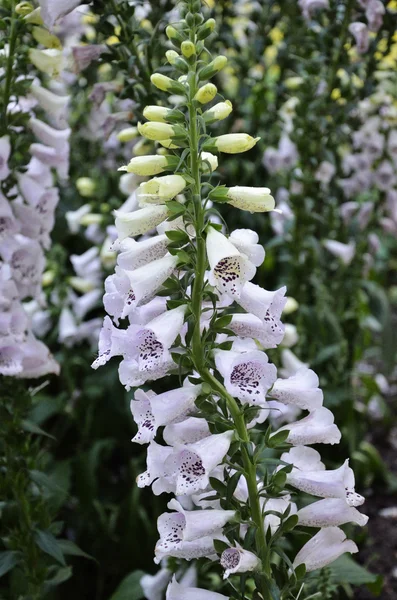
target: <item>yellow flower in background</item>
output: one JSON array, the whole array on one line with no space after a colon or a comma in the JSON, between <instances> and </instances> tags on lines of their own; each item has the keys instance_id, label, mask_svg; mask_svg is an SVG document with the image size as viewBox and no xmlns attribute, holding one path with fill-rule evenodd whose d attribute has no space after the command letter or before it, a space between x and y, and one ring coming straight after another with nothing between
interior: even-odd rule
<instances>
[{"instance_id":1,"label":"yellow flower in background","mask_svg":"<svg viewBox=\"0 0 397 600\"><path fill-rule=\"evenodd\" d=\"M276 27L274 27L268 34L271 40L274 44L279 45L284 38L284 34L280 28Z\"/></svg>"},{"instance_id":2,"label":"yellow flower in background","mask_svg":"<svg viewBox=\"0 0 397 600\"><path fill-rule=\"evenodd\" d=\"M264 52L264 56L265 64L269 66L274 62L276 58L278 53L277 48L275 45L271 45L266 48Z\"/></svg>"},{"instance_id":3,"label":"yellow flower in background","mask_svg":"<svg viewBox=\"0 0 397 600\"><path fill-rule=\"evenodd\" d=\"M111 35L106 41L107 46L108 45L112 45L116 44L120 42L119 38L115 35Z\"/></svg>"},{"instance_id":4,"label":"yellow flower in background","mask_svg":"<svg viewBox=\"0 0 397 600\"><path fill-rule=\"evenodd\" d=\"M57 36L52 34L46 29L42 27L36 26L32 28L32 34L35 40L47 48L50 49L62 50L62 44L60 40Z\"/></svg>"}]
</instances>

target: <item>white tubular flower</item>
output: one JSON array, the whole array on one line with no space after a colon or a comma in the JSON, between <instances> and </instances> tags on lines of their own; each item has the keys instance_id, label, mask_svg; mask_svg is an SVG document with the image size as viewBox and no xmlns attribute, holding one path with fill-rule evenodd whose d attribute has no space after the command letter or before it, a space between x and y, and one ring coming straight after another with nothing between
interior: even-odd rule
<instances>
[{"instance_id":1,"label":"white tubular flower","mask_svg":"<svg viewBox=\"0 0 397 600\"><path fill-rule=\"evenodd\" d=\"M291 350L287 349L283 349L281 353L281 357L282 367L280 370L280 374L281 374L283 378L287 378L295 374L300 369L304 367L308 367L308 365L299 360L296 356Z\"/></svg>"},{"instance_id":2,"label":"white tubular flower","mask_svg":"<svg viewBox=\"0 0 397 600\"><path fill-rule=\"evenodd\" d=\"M223 527L232 519L235 517L236 512L233 510L218 510L214 509L189 511L184 509L176 499L172 499L166 507L177 512L171 513L163 513L158 520L158 527L161 538L155 549L160 547L164 550L170 545L177 544L181 542L191 542L207 536L217 536L221 535ZM171 535L175 532L175 537ZM176 537L179 537L177 542Z\"/></svg>"},{"instance_id":3,"label":"white tubular flower","mask_svg":"<svg viewBox=\"0 0 397 600\"><path fill-rule=\"evenodd\" d=\"M257 340L262 345L263 349L276 348L277 346L277 342L274 338L273 333L269 329L266 322L264 322L256 316L251 314L237 314L232 316L232 319L228 326L228 328L241 338L251 338Z\"/></svg>"},{"instance_id":4,"label":"white tubular flower","mask_svg":"<svg viewBox=\"0 0 397 600\"><path fill-rule=\"evenodd\" d=\"M166 600L229 600L228 597L218 593L206 590L200 588L190 587L186 587L177 583L175 575L172 581L169 585L167 589L166 596Z\"/></svg>"},{"instance_id":5,"label":"white tubular flower","mask_svg":"<svg viewBox=\"0 0 397 600\"><path fill-rule=\"evenodd\" d=\"M233 296L239 295L244 284L255 276L256 268L246 256L240 253L234 245L221 233L212 227L208 227L206 242L208 260L211 268L210 277L210 283L218 288L220 292L229 294Z\"/></svg>"},{"instance_id":6,"label":"white tubular flower","mask_svg":"<svg viewBox=\"0 0 397 600\"><path fill-rule=\"evenodd\" d=\"M297 511L295 503L291 503L291 499L290 495L286 495L279 498L272 498L268 499L263 502L262 510L265 515L264 520L264 528L266 533L269 527L273 536L276 531L277 531L280 526L281 521L281 517L286 510L290 507L290 514L296 514ZM269 510L280 514L280 516L273 514L266 514Z\"/></svg>"},{"instance_id":7,"label":"white tubular flower","mask_svg":"<svg viewBox=\"0 0 397 600\"><path fill-rule=\"evenodd\" d=\"M285 333L283 338L281 342L281 345L285 348L289 348L293 346L298 342L299 338L299 334L298 334L296 326L288 323L286 323L285 326Z\"/></svg>"},{"instance_id":8,"label":"white tubular flower","mask_svg":"<svg viewBox=\"0 0 397 600\"><path fill-rule=\"evenodd\" d=\"M68 146L68 142L71 132L71 128L61 129L55 129L39 119L31 118L29 122L29 126L34 134L39 140L43 144L50 146L58 150L61 150Z\"/></svg>"},{"instance_id":9,"label":"white tubular flower","mask_svg":"<svg viewBox=\"0 0 397 600\"><path fill-rule=\"evenodd\" d=\"M141 267L155 260L162 258L166 255L168 239L166 235L159 235L157 236L151 237L143 241L137 242L133 239L127 238L121 243L121 252L118 256L117 263L121 268L128 271L132 271Z\"/></svg>"},{"instance_id":10,"label":"white tubular flower","mask_svg":"<svg viewBox=\"0 0 397 600\"><path fill-rule=\"evenodd\" d=\"M307 572L322 568L331 563L345 553L354 553L358 552L358 548L353 541L346 539L345 533L340 529L336 527L323 528L311 539L304 545L295 558L293 565L294 568L301 564L305 564Z\"/></svg>"},{"instance_id":11,"label":"white tubular flower","mask_svg":"<svg viewBox=\"0 0 397 600\"><path fill-rule=\"evenodd\" d=\"M349 266L353 259L355 255L356 246L354 241L347 244L342 243L335 240L324 240L323 243L324 247L332 254L341 260L344 265Z\"/></svg>"},{"instance_id":12,"label":"white tubular flower","mask_svg":"<svg viewBox=\"0 0 397 600\"><path fill-rule=\"evenodd\" d=\"M232 104L229 100L225 100L227 101L217 103L209 109L203 113L202 117L207 124L210 124L223 119L227 118L233 110Z\"/></svg>"},{"instance_id":13,"label":"white tubular flower","mask_svg":"<svg viewBox=\"0 0 397 600\"><path fill-rule=\"evenodd\" d=\"M249 572L259 568L261 563L257 556L252 552L242 549L239 545L238 547L225 549L221 555L220 562L221 566L225 569L223 579L227 579L232 574Z\"/></svg>"},{"instance_id":14,"label":"white tubular flower","mask_svg":"<svg viewBox=\"0 0 397 600\"><path fill-rule=\"evenodd\" d=\"M302 409L312 411L322 406L323 400L323 391L318 387L319 383L318 376L310 369L303 367L296 372L296 374L286 379L277 379L270 393L271 397L285 404L292 404L297 406Z\"/></svg>"},{"instance_id":15,"label":"white tubular flower","mask_svg":"<svg viewBox=\"0 0 397 600\"><path fill-rule=\"evenodd\" d=\"M174 163L173 159L179 160L176 158L178 157L157 155L148 155L144 156L139 156L132 158L128 165L119 168L118 171L124 171L141 176L151 176L156 175L177 166L178 162Z\"/></svg>"},{"instance_id":16,"label":"white tubular flower","mask_svg":"<svg viewBox=\"0 0 397 600\"><path fill-rule=\"evenodd\" d=\"M138 427L138 432L131 441L141 444L148 443L153 440L156 434L158 427L177 422L182 419L195 410L195 400L201 392L201 385L187 386L173 390L157 395L150 391L136 390L134 398L130 404L131 412Z\"/></svg>"},{"instance_id":17,"label":"white tubular flower","mask_svg":"<svg viewBox=\"0 0 397 600\"><path fill-rule=\"evenodd\" d=\"M8 166L8 162L11 152L11 148L10 139L8 135L6 135L0 138L0 182L6 179L10 173Z\"/></svg>"},{"instance_id":18,"label":"white tubular flower","mask_svg":"<svg viewBox=\"0 0 397 600\"><path fill-rule=\"evenodd\" d=\"M348 29L355 39L357 50L359 54L364 54L368 51L369 45L369 32L367 27L365 23L356 21L350 24Z\"/></svg>"},{"instance_id":19,"label":"white tubular flower","mask_svg":"<svg viewBox=\"0 0 397 600\"><path fill-rule=\"evenodd\" d=\"M116 328L113 324L110 318L107 315L104 319L103 325L100 333L98 346L99 352L98 358L92 363L91 367L95 369L107 363L113 356L124 355L127 338L127 334L128 330L121 330Z\"/></svg>"},{"instance_id":20,"label":"white tubular flower","mask_svg":"<svg viewBox=\"0 0 397 600\"><path fill-rule=\"evenodd\" d=\"M257 233L249 229L237 229L230 234L229 239L238 250L243 254L257 267L261 266L265 258L265 251L262 245L258 243L259 241L259 237Z\"/></svg>"},{"instance_id":21,"label":"white tubular flower","mask_svg":"<svg viewBox=\"0 0 397 600\"><path fill-rule=\"evenodd\" d=\"M184 445L197 442L211 435L207 421L203 418L189 417L181 422L168 425L164 428L163 435L164 441L169 445Z\"/></svg>"},{"instance_id":22,"label":"white tubular flower","mask_svg":"<svg viewBox=\"0 0 397 600\"><path fill-rule=\"evenodd\" d=\"M30 87L30 92L37 101L42 109L54 120L54 124L59 127L66 126L67 121L66 120L67 108L70 100L70 96L61 96L50 91L38 85L34 84Z\"/></svg>"},{"instance_id":23,"label":"white tubular flower","mask_svg":"<svg viewBox=\"0 0 397 600\"><path fill-rule=\"evenodd\" d=\"M137 193L140 205L151 204L163 204L167 201L172 199L177 195L182 192L186 185L185 179L179 175L168 175L160 177L156 177L140 185Z\"/></svg>"},{"instance_id":24,"label":"white tubular flower","mask_svg":"<svg viewBox=\"0 0 397 600\"><path fill-rule=\"evenodd\" d=\"M41 14L44 24L50 29L52 29L57 20L62 17L73 11L75 8L81 4L81 0L39 0L39 4L41 8Z\"/></svg>"},{"instance_id":25,"label":"white tubular flower","mask_svg":"<svg viewBox=\"0 0 397 600\"><path fill-rule=\"evenodd\" d=\"M72 234L76 234L79 230L81 225L81 221L83 217L91 212L91 208L89 204L85 204L75 211L70 211L66 212L65 216L69 229Z\"/></svg>"},{"instance_id":26,"label":"white tubular flower","mask_svg":"<svg viewBox=\"0 0 397 600\"><path fill-rule=\"evenodd\" d=\"M274 210L275 206L275 201L272 196L269 188L259 188L239 186L228 188L226 196L230 199L228 203L236 208L254 213L261 212L268 212Z\"/></svg>"},{"instance_id":27,"label":"white tubular flower","mask_svg":"<svg viewBox=\"0 0 397 600\"><path fill-rule=\"evenodd\" d=\"M138 307L151 299L167 278L171 276L177 264L177 258L168 254L162 258L151 262L133 271L126 271L116 266L115 274L108 277L105 281L105 288L104 303L106 311L117 319L126 317Z\"/></svg>"},{"instance_id":28,"label":"white tubular flower","mask_svg":"<svg viewBox=\"0 0 397 600\"><path fill-rule=\"evenodd\" d=\"M113 211L116 217L115 224L117 231L119 240L121 241L130 236L134 237L148 232L153 229L161 223L167 218L168 212L167 208L164 206L147 206L133 212L125 213L121 211Z\"/></svg>"},{"instance_id":29,"label":"white tubular flower","mask_svg":"<svg viewBox=\"0 0 397 600\"><path fill-rule=\"evenodd\" d=\"M217 350L214 352L216 367L223 377L226 389L231 395L253 406L261 406L268 409L266 401L266 395L268 391L273 384L277 376L277 371L275 365L269 363L268 358L265 353L258 351L254 351L242 353L222 350Z\"/></svg>"},{"instance_id":30,"label":"white tubular flower","mask_svg":"<svg viewBox=\"0 0 397 600\"><path fill-rule=\"evenodd\" d=\"M3 196L0 191L0 242L1 242L18 232L19 224L15 217L11 208L10 202Z\"/></svg>"},{"instance_id":31,"label":"white tubular flower","mask_svg":"<svg viewBox=\"0 0 397 600\"><path fill-rule=\"evenodd\" d=\"M308 445L320 443L335 444L339 443L341 438L341 432L334 423L334 416L330 410L324 407L320 407L312 412L306 417L297 422L286 425L280 428L279 431L284 430L290 431L286 442L296 446L303 445Z\"/></svg>"},{"instance_id":32,"label":"white tubular flower","mask_svg":"<svg viewBox=\"0 0 397 600\"><path fill-rule=\"evenodd\" d=\"M195 443L176 446L173 451L165 461L165 468L167 476L173 480L175 494L181 496L194 494L201 490L205 489L209 484L209 477L212 470L221 463L229 448L233 435L233 431L227 431L223 433L211 435Z\"/></svg>"},{"instance_id":33,"label":"white tubular flower","mask_svg":"<svg viewBox=\"0 0 397 600\"><path fill-rule=\"evenodd\" d=\"M169 350L182 328L186 306L180 306L157 317L143 327L132 325L128 331L128 343L125 349L124 358L119 367L120 380L127 388L141 386L145 381L159 378L160 374L164 375L164 370L168 371L169 367L174 365Z\"/></svg>"},{"instance_id":34,"label":"white tubular flower","mask_svg":"<svg viewBox=\"0 0 397 600\"><path fill-rule=\"evenodd\" d=\"M348 459L340 468L333 470L325 470L325 466L321 461L319 453L312 448L300 447L292 448L288 453L283 453L280 459L295 466L287 476L287 482L292 486L300 490L312 495L325 498L338 498L343 499L348 506L356 507L364 504L364 498L355 492L355 480L353 471L349 466Z\"/></svg>"},{"instance_id":35,"label":"white tubular flower","mask_svg":"<svg viewBox=\"0 0 397 600\"><path fill-rule=\"evenodd\" d=\"M268 339L269 347L275 347L282 341L285 329L280 319L284 307L287 301L285 297L286 287L283 287L273 292L268 291L254 284L247 282L243 287L240 294L236 299L237 303L249 313L251 313L263 321L264 328Z\"/></svg>"},{"instance_id":36,"label":"white tubular flower","mask_svg":"<svg viewBox=\"0 0 397 600\"><path fill-rule=\"evenodd\" d=\"M170 139L179 134L180 135L185 133L184 129L177 125L171 125L166 123L151 121L143 124L138 124L138 129L140 134L146 138L153 141L162 141Z\"/></svg>"},{"instance_id":37,"label":"white tubular flower","mask_svg":"<svg viewBox=\"0 0 397 600\"><path fill-rule=\"evenodd\" d=\"M45 73L50 77L58 77L62 71L64 66L64 59L62 51L55 49L49 49L41 50L34 48L30 48L29 53L29 57L31 61L37 69Z\"/></svg>"},{"instance_id":38,"label":"white tubular flower","mask_svg":"<svg viewBox=\"0 0 397 600\"><path fill-rule=\"evenodd\" d=\"M312 527L331 527L343 525L349 523L355 523L361 526L365 526L368 521L368 517L360 512L355 508L348 505L344 499L338 498L330 498L315 502L299 510L297 514L299 519L299 524L303 526Z\"/></svg>"},{"instance_id":39,"label":"white tubular flower","mask_svg":"<svg viewBox=\"0 0 397 600\"><path fill-rule=\"evenodd\" d=\"M163 600L165 591L169 582L170 582L172 576L172 572L166 568L161 568L154 576L146 574L140 579L140 585L142 589L147 600Z\"/></svg>"}]
</instances>

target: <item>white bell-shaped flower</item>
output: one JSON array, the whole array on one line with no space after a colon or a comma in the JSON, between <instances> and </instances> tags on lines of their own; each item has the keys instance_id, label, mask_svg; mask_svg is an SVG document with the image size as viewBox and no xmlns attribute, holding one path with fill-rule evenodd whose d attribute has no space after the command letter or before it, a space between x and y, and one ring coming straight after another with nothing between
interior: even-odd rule
<instances>
[{"instance_id":1,"label":"white bell-shaped flower","mask_svg":"<svg viewBox=\"0 0 397 600\"><path fill-rule=\"evenodd\" d=\"M0 243L16 233L20 226L11 208L11 203L0 193ZM1 161L1 155L0 158Z\"/></svg>"},{"instance_id":2,"label":"white bell-shaped flower","mask_svg":"<svg viewBox=\"0 0 397 600\"><path fill-rule=\"evenodd\" d=\"M343 525L347 523L355 523L361 526L365 526L368 521L368 517L360 512L353 506L349 506L343 498L328 498L313 503L299 510L297 514L299 519L299 524L303 526L312 527L330 527Z\"/></svg>"},{"instance_id":3,"label":"white bell-shaped flower","mask_svg":"<svg viewBox=\"0 0 397 600\"><path fill-rule=\"evenodd\" d=\"M166 600L229 600L228 597L218 593L194 587L186 587L179 584L176 580L175 575L172 580L167 589L166 596Z\"/></svg>"},{"instance_id":4,"label":"white bell-shaped flower","mask_svg":"<svg viewBox=\"0 0 397 600\"><path fill-rule=\"evenodd\" d=\"M148 206L132 212L114 211L116 217L115 222L119 240L121 241L130 236L134 237L138 235L144 234L153 229L165 220L168 215L168 210L166 206L161 205L159 206Z\"/></svg>"},{"instance_id":5,"label":"white bell-shaped flower","mask_svg":"<svg viewBox=\"0 0 397 600\"><path fill-rule=\"evenodd\" d=\"M94 370L105 364L114 356L123 355L125 352L128 330L119 329L114 326L110 318L106 316L103 322L103 325L100 333L98 345L99 353L98 357L91 365Z\"/></svg>"},{"instance_id":6,"label":"white bell-shaped flower","mask_svg":"<svg viewBox=\"0 0 397 600\"><path fill-rule=\"evenodd\" d=\"M207 421L203 418L189 417L181 422L168 425L164 428L163 435L164 440L168 445L189 444L194 443L199 441L210 435L209 427Z\"/></svg>"},{"instance_id":7,"label":"white bell-shaped flower","mask_svg":"<svg viewBox=\"0 0 397 600\"><path fill-rule=\"evenodd\" d=\"M67 110L70 99L70 96L61 96L45 88L35 84L30 87L30 94L36 99L40 106L51 118L55 126L61 128L67 126Z\"/></svg>"},{"instance_id":8,"label":"white bell-shaped flower","mask_svg":"<svg viewBox=\"0 0 397 600\"><path fill-rule=\"evenodd\" d=\"M239 313L232 316L232 319L228 326L228 329L232 330L236 335L242 338L251 338L258 341L264 349L274 348L278 346L275 340L279 340L279 336L275 337L267 323L263 321L258 317L252 314Z\"/></svg>"},{"instance_id":9,"label":"white bell-shaped flower","mask_svg":"<svg viewBox=\"0 0 397 600\"><path fill-rule=\"evenodd\" d=\"M268 291L254 284L247 282L242 288L240 296L236 298L237 303L249 313L251 313L262 320L267 339L267 343L272 345L267 347L276 347L282 340L284 336L284 326L281 322L281 314L287 301L285 297L286 288L283 287L274 292Z\"/></svg>"},{"instance_id":10,"label":"white bell-shaped flower","mask_svg":"<svg viewBox=\"0 0 397 600\"><path fill-rule=\"evenodd\" d=\"M294 568L301 564L305 564L307 572L322 568L331 563L345 553L357 553L358 549L355 543L351 540L346 539L345 533L337 527L330 527L322 529L312 538L306 543L296 556L293 564Z\"/></svg>"},{"instance_id":11,"label":"white bell-shaped flower","mask_svg":"<svg viewBox=\"0 0 397 600\"><path fill-rule=\"evenodd\" d=\"M228 431L221 434L211 435L195 443L184 445L178 445L165 461L165 469L168 477L172 478L175 488L176 495L191 495L205 488L209 485L209 477L212 470L221 463L229 448L233 435L233 431Z\"/></svg>"},{"instance_id":12,"label":"white bell-shaped flower","mask_svg":"<svg viewBox=\"0 0 397 600\"><path fill-rule=\"evenodd\" d=\"M137 193L139 202L141 206L148 204L153 204L160 205L172 199L183 191L186 186L186 180L180 175L164 175L166 176L156 177L140 184Z\"/></svg>"},{"instance_id":13,"label":"white bell-shaped flower","mask_svg":"<svg viewBox=\"0 0 397 600\"><path fill-rule=\"evenodd\" d=\"M7 135L0 137L0 181L5 180L8 176L10 172L8 165L8 161L11 153L10 137Z\"/></svg>"},{"instance_id":14,"label":"white bell-shaped flower","mask_svg":"<svg viewBox=\"0 0 397 600\"><path fill-rule=\"evenodd\" d=\"M232 296L239 296L244 283L252 279L255 275L256 269L253 263L243 254L221 233L212 227L208 227L206 242L208 259L210 266L210 283L216 287L222 293L226 293Z\"/></svg>"},{"instance_id":15,"label":"white bell-shaped flower","mask_svg":"<svg viewBox=\"0 0 397 600\"><path fill-rule=\"evenodd\" d=\"M71 129L69 128L59 130L52 127L46 123L36 118L31 118L29 121L29 126L34 134L39 140L43 144L50 146L58 150L61 150L68 147L68 141L71 134Z\"/></svg>"},{"instance_id":16,"label":"white bell-shaped flower","mask_svg":"<svg viewBox=\"0 0 397 600\"><path fill-rule=\"evenodd\" d=\"M128 271L134 270L146 265L151 262L159 259L165 256L167 252L167 247L168 239L166 235L160 235L151 237L143 241L138 242L130 238L127 238L122 242L120 247L121 251L117 259L117 264L122 268Z\"/></svg>"},{"instance_id":17,"label":"white bell-shaped flower","mask_svg":"<svg viewBox=\"0 0 397 600\"><path fill-rule=\"evenodd\" d=\"M170 582L172 575L172 571L166 568L161 568L155 575L151 575L147 574L143 575L139 582L142 589L147 600L163 600L165 591L169 582Z\"/></svg>"},{"instance_id":18,"label":"white bell-shaped flower","mask_svg":"<svg viewBox=\"0 0 397 600\"><path fill-rule=\"evenodd\" d=\"M257 569L261 563L257 556L253 553L247 550L245 550L239 545L233 548L229 548L223 551L220 560L220 564L225 570L223 577L223 579L227 579L231 574L240 573L245 573Z\"/></svg>"},{"instance_id":19,"label":"white bell-shaped flower","mask_svg":"<svg viewBox=\"0 0 397 600\"><path fill-rule=\"evenodd\" d=\"M268 358L265 353L258 351L253 351L240 353L231 351L219 350L214 351L216 367L223 377L226 389L231 395L254 406L261 406L267 409L266 396L267 392L273 384L277 376L276 366L268 362Z\"/></svg>"},{"instance_id":20,"label":"white bell-shaped flower","mask_svg":"<svg viewBox=\"0 0 397 600\"><path fill-rule=\"evenodd\" d=\"M105 288L104 303L106 311L116 319L123 318L130 315L135 309L150 300L168 277L172 275L177 263L177 258L168 254L162 258L156 260L133 271L126 271L116 266L115 273L107 278L105 282Z\"/></svg>"},{"instance_id":21,"label":"white bell-shaped flower","mask_svg":"<svg viewBox=\"0 0 397 600\"><path fill-rule=\"evenodd\" d=\"M323 244L326 249L332 254L341 260L344 265L347 266L351 263L355 255L356 247L355 242L350 242L347 244L340 242L336 240L324 240Z\"/></svg>"},{"instance_id":22,"label":"white bell-shaped flower","mask_svg":"<svg viewBox=\"0 0 397 600\"><path fill-rule=\"evenodd\" d=\"M350 506L357 507L364 503L364 498L355 492L355 480L353 471L349 466L348 460L338 469L330 470L326 470L318 452L311 448L299 446L291 449L288 453L282 453L281 460L294 465L293 469L287 476L287 482L292 486L302 491L315 496L326 498L341 498Z\"/></svg>"},{"instance_id":23,"label":"white bell-shaped flower","mask_svg":"<svg viewBox=\"0 0 397 600\"><path fill-rule=\"evenodd\" d=\"M320 407L312 412L306 417L294 423L291 423L280 428L279 431L286 430L290 431L286 442L297 446L304 445L308 445L320 443L335 444L339 443L341 438L341 432L334 423L334 415L330 410L324 407Z\"/></svg>"},{"instance_id":24,"label":"white bell-shaped flower","mask_svg":"<svg viewBox=\"0 0 397 600\"><path fill-rule=\"evenodd\" d=\"M167 507L177 512L161 514L157 522L158 530L160 534L160 539L156 545L156 563L166 556L175 556L188 559L197 558L214 554L213 540L222 536L222 528L236 515L234 510L198 510L186 511L177 500L173 499L168 503Z\"/></svg>"},{"instance_id":25,"label":"white bell-shaped flower","mask_svg":"<svg viewBox=\"0 0 397 600\"><path fill-rule=\"evenodd\" d=\"M131 441L142 444L147 443L153 440L156 434L158 427L177 422L195 409L195 401L201 391L201 385L186 386L157 395L150 391L137 390L133 399L130 404L131 412L138 427L138 432Z\"/></svg>"},{"instance_id":26,"label":"white bell-shaped flower","mask_svg":"<svg viewBox=\"0 0 397 600\"><path fill-rule=\"evenodd\" d=\"M259 237L257 233L249 229L237 229L230 234L229 239L236 248L243 254L257 267L261 266L265 258L265 250L261 244L259 244Z\"/></svg>"},{"instance_id":27,"label":"white bell-shaped flower","mask_svg":"<svg viewBox=\"0 0 397 600\"><path fill-rule=\"evenodd\" d=\"M120 365L119 372L121 382L127 387L137 387L149 380L157 379L166 374L173 362L169 350L182 328L186 306L181 306L164 313L151 321L143 327L131 325L127 343L124 353L124 359Z\"/></svg>"},{"instance_id":28,"label":"white bell-shaped flower","mask_svg":"<svg viewBox=\"0 0 397 600\"><path fill-rule=\"evenodd\" d=\"M270 393L271 397L285 404L290 404L295 405L302 409L312 411L322 406L323 400L323 391L318 387L319 383L318 376L310 369L303 367L296 372L296 374L286 379L277 379Z\"/></svg>"},{"instance_id":29,"label":"white bell-shaped flower","mask_svg":"<svg viewBox=\"0 0 397 600\"><path fill-rule=\"evenodd\" d=\"M39 4L41 8L41 15L43 19L45 25L50 29L52 29L57 20L71 12L78 6L81 4L81 0L39 0Z\"/></svg>"}]
</instances>

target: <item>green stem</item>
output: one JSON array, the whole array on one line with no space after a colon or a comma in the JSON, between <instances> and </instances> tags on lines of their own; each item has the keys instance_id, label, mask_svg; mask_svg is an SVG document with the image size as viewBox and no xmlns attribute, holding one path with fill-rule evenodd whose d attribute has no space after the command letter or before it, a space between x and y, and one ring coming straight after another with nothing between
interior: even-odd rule
<instances>
[{"instance_id":1,"label":"green stem","mask_svg":"<svg viewBox=\"0 0 397 600\"><path fill-rule=\"evenodd\" d=\"M243 443L242 448L243 463L248 490L249 502L252 519L256 529L255 536L257 554L260 558L262 563L261 590L264 600L271 600L266 579L271 577L270 568L268 562L265 533L261 507L258 493L255 464L251 460L247 446L251 442L243 415L236 400L231 396L220 382L206 369L204 352L201 337L200 322L202 310L202 300L206 263L206 249L205 240L203 235L205 210L202 205L198 123L198 116L194 98L198 88L196 62L191 65L188 73L189 91L189 130L190 164L191 174L193 178L193 196L197 255L192 293L192 312L194 319L194 327L192 339L192 354L195 368L204 382L208 383L214 392L223 397L226 401L237 432ZM196 41L195 29L192 29L190 39L194 44Z\"/></svg>"},{"instance_id":2,"label":"green stem","mask_svg":"<svg viewBox=\"0 0 397 600\"><path fill-rule=\"evenodd\" d=\"M6 133L8 125L8 116L7 111L11 93L11 88L14 69L13 70L14 55L17 37L17 20L14 9L14 0L12 0L11 7L11 25L9 41L9 50L6 68L6 74L3 98L3 116L2 120L4 133Z\"/></svg>"}]
</instances>

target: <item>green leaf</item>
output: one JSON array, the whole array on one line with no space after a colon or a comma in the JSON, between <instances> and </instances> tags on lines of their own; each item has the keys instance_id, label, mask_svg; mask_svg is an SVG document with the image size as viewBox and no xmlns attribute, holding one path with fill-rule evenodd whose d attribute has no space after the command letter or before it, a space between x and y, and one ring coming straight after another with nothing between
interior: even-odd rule
<instances>
[{"instance_id":1,"label":"green leaf","mask_svg":"<svg viewBox=\"0 0 397 600\"><path fill-rule=\"evenodd\" d=\"M30 421L26 419L21 422L22 429L30 433L32 433L44 436L49 438L53 440L55 440L54 436L50 435L37 425L31 421Z\"/></svg>"},{"instance_id":2,"label":"green leaf","mask_svg":"<svg viewBox=\"0 0 397 600\"><path fill-rule=\"evenodd\" d=\"M19 552L13 551L5 551L0 553L0 577L4 576L8 572L12 570L19 562L21 556Z\"/></svg>"},{"instance_id":3,"label":"green leaf","mask_svg":"<svg viewBox=\"0 0 397 600\"><path fill-rule=\"evenodd\" d=\"M179 230L170 230L165 232L165 234L167 238L174 242L183 242L185 243L189 241L189 238L185 231Z\"/></svg>"},{"instance_id":4,"label":"green leaf","mask_svg":"<svg viewBox=\"0 0 397 600\"><path fill-rule=\"evenodd\" d=\"M339 584L346 583L357 586L362 585L366 585L374 593L378 594L382 591L383 581L381 576L371 573L364 567L356 563L349 555L345 554L339 558L330 565L331 575L332 581Z\"/></svg>"},{"instance_id":5,"label":"green leaf","mask_svg":"<svg viewBox=\"0 0 397 600\"><path fill-rule=\"evenodd\" d=\"M35 541L38 547L44 552L52 557L65 567L66 565L62 551L55 537L50 533L48 531L36 530Z\"/></svg>"},{"instance_id":6,"label":"green leaf","mask_svg":"<svg viewBox=\"0 0 397 600\"><path fill-rule=\"evenodd\" d=\"M217 554L222 554L223 552L224 551L229 548L229 545L226 543L220 540L216 540L215 538L214 543L214 547Z\"/></svg>"},{"instance_id":7,"label":"green leaf","mask_svg":"<svg viewBox=\"0 0 397 600\"><path fill-rule=\"evenodd\" d=\"M45 581L45 586L47 589L50 588L55 587L68 580L72 575L73 574L72 567L64 567L59 569L58 569L56 573L52 578Z\"/></svg>"},{"instance_id":8,"label":"green leaf","mask_svg":"<svg viewBox=\"0 0 397 600\"><path fill-rule=\"evenodd\" d=\"M69 540L65 539L58 540L58 545L64 555L79 556L95 561L96 559L82 550L73 542Z\"/></svg>"},{"instance_id":9,"label":"green leaf","mask_svg":"<svg viewBox=\"0 0 397 600\"><path fill-rule=\"evenodd\" d=\"M133 572L126 576L113 594L109 600L140 600L144 598L144 594L140 584L140 580L145 573L141 569Z\"/></svg>"},{"instance_id":10,"label":"green leaf","mask_svg":"<svg viewBox=\"0 0 397 600\"><path fill-rule=\"evenodd\" d=\"M268 442L268 446L272 448L276 448L278 446L283 444L287 439L289 434L289 430L282 430L270 436Z\"/></svg>"}]
</instances>

